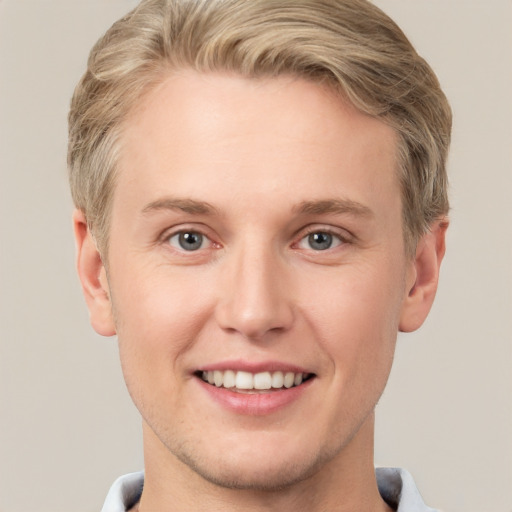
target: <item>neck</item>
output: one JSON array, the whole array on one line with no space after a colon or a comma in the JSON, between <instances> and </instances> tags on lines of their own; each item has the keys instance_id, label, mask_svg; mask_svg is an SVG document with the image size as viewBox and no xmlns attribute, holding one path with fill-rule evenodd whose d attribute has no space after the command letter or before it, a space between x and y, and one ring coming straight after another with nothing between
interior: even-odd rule
<instances>
[{"instance_id":1,"label":"neck","mask_svg":"<svg viewBox=\"0 0 512 512\"><path fill-rule=\"evenodd\" d=\"M347 445L308 477L287 487L271 490L235 489L217 485L205 479L169 452L148 426L144 424L144 447L146 464L144 491L140 502L135 510L139 512L146 512L154 510L170 510L174 512L207 509L211 512L233 512L241 510L249 512L317 512L326 511L347 512L357 510L361 512L392 512L382 499L377 488L373 463L373 446L374 420L372 414Z\"/></svg>"}]
</instances>

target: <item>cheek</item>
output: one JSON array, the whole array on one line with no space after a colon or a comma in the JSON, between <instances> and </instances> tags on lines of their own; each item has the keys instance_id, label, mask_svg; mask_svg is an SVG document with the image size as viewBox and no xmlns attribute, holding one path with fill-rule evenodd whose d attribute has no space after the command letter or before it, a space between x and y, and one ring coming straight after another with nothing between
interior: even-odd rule
<instances>
[{"instance_id":1,"label":"cheek","mask_svg":"<svg viewBox=\"0 0 512 512\"><path fill-rule=\"evenodd\" d=\"M199 327L211 300L206 292L211 287L204 285L204 276L190 275L183 273L173 272L167 267L162 264L159 268L141 269L131 272L120 270L118 276L129 276L128 279L112 279L113 289L112 294L116 324L119 330L131 338L135 338L134 342L147 344L165 342L167 345L170 339L179 341L182 337L182 333L193 333L195 329ZM132 268L138 268L135 263Z\"/></svg>"},{"instance_id":2,"label":"cheek","mask_svg":"<svg viewBox=\"0 0 512 512\"><path fill-rule=\"evenodd\" d=\"M375 268L365 267L357 272L342 272L318 293L314 302L309 295L308 322L312 324L325 351L329 355L337 373L347 378L369 378L380 375L387 377L392 361L398 328L402 298L402 278L390 268Z\"/></svg>"},{"instance_id":3,"label":"cheek","mask_svg":"<svg viewBox=\"0 0 512 512\"><path fill-rule=\"evenodd\" d=\"M168 276L164 271L146 277L141 273L130 281L120 282L112 281L112 295L121 361L128 386L140 380L140 385L146 385L149 381L153 388L166 388L177 385L182 358L197 337L209 316L211 300L196 286L188 282Z\"/></svg>"}]
</instances>

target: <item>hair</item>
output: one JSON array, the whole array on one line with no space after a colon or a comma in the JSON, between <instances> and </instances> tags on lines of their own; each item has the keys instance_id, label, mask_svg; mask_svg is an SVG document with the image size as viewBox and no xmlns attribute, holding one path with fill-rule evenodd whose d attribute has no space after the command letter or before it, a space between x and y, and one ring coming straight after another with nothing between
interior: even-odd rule
<instances>
[{"instance_id":1,"label":"hair","mask_svg":"<svg viewBox=\"0 0 512 512\"><path fill-rule=\"evenodd\" d=\"M68 165L72 195L76 207L82 211L101 251L107 249L111 206L123 131L123 122L145 93L177 69L192 69L201 72L231 72L250 78L292 75L327 84L363 113L380 119L394 129L398 137L397 168L401 188L404 239L407 252L413 255L419 237L448 212L446 164L451 128L451 110L434 72L417 53L399 27L377 7L364 0L145 0L127 15L115 23L95 45L90 54L86 71L75 90L69 115Z\"/></svg>"}]
</instances>

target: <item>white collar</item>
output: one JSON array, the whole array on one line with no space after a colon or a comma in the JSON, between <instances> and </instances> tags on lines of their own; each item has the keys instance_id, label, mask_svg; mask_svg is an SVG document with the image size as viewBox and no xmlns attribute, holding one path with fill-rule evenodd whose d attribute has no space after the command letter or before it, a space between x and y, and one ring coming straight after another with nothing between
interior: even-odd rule
<instances>
[{"instance_id":1,"label":"white collar","mask_svg":"<svg viewBox=\"0 0 512 512\"><path fill-rule=\"evenodd\" d=\"M410 473L405 470L396 468L376 468L376 477L379 491L384 500L398 512L437 512L425 505ZM144 483L144 472L138 472L125 475L117 479L112 486L103 505L101 512L125 512L135 505L140 498Z\"/></svg>"}]
</instances>

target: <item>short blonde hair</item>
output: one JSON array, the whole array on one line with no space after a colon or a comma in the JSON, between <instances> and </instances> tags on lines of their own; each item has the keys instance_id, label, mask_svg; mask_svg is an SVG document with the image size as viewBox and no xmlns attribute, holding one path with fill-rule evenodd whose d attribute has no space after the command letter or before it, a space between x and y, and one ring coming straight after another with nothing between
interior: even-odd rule
<instances>
[{"instance_id":1,"label":"short blonde hair","mask_svg":"<svg viewBox=\"0 0 512 512\"><path fill-rule=\"evenodd\" d=\"M109 219L124 119L145 93L174 69L189 68L202 72L215 71L234 72L246 77L270 77L289 74L329 84L361 111L390 125L398 135L398 169L402 192L404 235L407 251L412 255L418 239L434 221L445 216L448 210L446 163L451 131L451 109L432 69L416 52L399 27L377 7L365 0L144 0L129 14L115 23L96 44L90 53L87 70L75 90L70 109L68 161L71 190L76 207L82 210L101 250L106 250L108 243Z\"/></svg>"}]
</instances>

